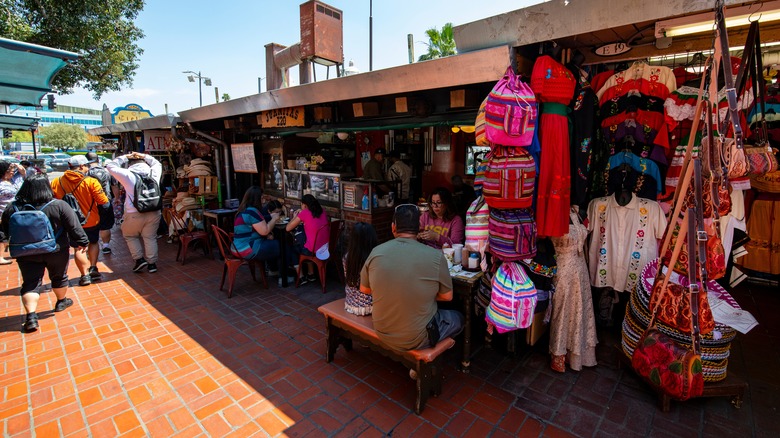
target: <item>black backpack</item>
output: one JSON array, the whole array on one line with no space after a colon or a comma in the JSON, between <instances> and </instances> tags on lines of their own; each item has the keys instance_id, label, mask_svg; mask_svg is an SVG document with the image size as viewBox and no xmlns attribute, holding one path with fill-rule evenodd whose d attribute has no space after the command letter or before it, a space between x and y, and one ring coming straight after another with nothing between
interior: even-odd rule
<instances>
[{"instance_id":1,"label":"black backpack","mask_svg":"<svg viewBox=\"0 0 780 438\"><path fill-rule=\"evenodd\" d=\"M109 199L110 202L113 197L110 188L111 177L107 170L101 167L94 167L89 169L87 175L97 179L100 183L103 189L105 194Z\"/></svg>"},{"instance_id":2,"label":"black backpack","mask_svg":"<svg viewBox=\"0 0 780 438\"><path fill-rule=\"evenodd\" d=\"M70 191L65 193L62 199L65 202L73 209L76 214L77 218L82 226L86 223L89 213L86 217L83 213L77 199L73 194L73 193L80 185L86 177L77 184L77 186ZM60 180L60 185L65 192L65 190L62 178L62 176Z\"/></svg>"},{"instance_id":3,"label":"black backpack","mask_svg":"<svg viewBox=\"0 0 780 438\"><path fill-rule=\"evenodd\" d=\"M131 197L132 203L138 212L142 213L147 212L158 211L162 209L162 194L158 182L150 176L132 172L136 177L136 181L134 187L134 192Z\"/></svg>"}]
</instances>

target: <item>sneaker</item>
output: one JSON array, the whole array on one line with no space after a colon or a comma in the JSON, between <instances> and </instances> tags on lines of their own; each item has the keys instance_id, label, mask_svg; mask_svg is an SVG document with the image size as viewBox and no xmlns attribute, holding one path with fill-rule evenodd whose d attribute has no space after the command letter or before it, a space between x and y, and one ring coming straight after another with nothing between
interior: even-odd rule
<instances>
[{"instance_id":1,"label":"sneaker","mask_svg":"<svg viewBox=\"0 0 780 438\"><path fill-rule=\"evenodd\" d=\"M97 266L93 266L89 268L89 275L92 281L93 280L98 280L102 279L102 275L98 270Z\"/></svg>"},{"instance_id":2,"label":"sneaker","mask_svg":"<svg viewBox=\"0 0 780 438\"><path fill-rule=\"evenodd\" d=\"M271 276L278 277L279 275L279 271L268 270L268 275Z\"/></svg>"},{"instance_id":3,"label":"sneaker","mask_svg":"<svg viewBox=\"0 0 780 438\"><path fill-rule=\"evenodd\" d=\"M148 272L151 273L156 273L157 271L157 267L155 263L152 263L148 264Z\"/></svg>"},{"instance_id":4,"label":"sneaker","mask_svg":"<svg viewBox=\"0 0 780 438\"><path fill-rule=\"evenodd\" d=\"M172 236L169 236L166 241L166 243L171 244L175 241L174 240Z\"/></svg>"},{"instance_id":5,"label":"sneaker","mask_svg":"<svg viewBox=\"0 0 780 438\"><path fill-rule=\"evenodd\" d=\"M60 312L73 305L73 303L72 299L66 297L66 298L57 301L54 308L54 312Z\"/></svg>"},{"instance_id":6,"label":"sneaker","mask_svg":"<svg viewBox=\"0 0 780 438\"><path fill-rule=\"evenodd\" d=\"M309 276L303 275L300 277L299 286L301 286L307 284L311 281L308 277Z\"/></svg>"},{"instance_id":7,"label":"sneaker","mask_svg":"<svg viewBox=\"0 0 780 438\"><path fill-rule=\"evenodd\" d=\"M102 249L102 253L105 254L111 254L112 252L111 248L108 246L104 246Z\"/></svg>"},{"instance_id":8,"label":"sneaker","mask_svg":"<svg viewBox=\"0 0 780 438\"><path fill-rule=\"evenodd\" d=\"M23 327L25 332L32 332L36 331L39 327L38 318L37 313L34 312L27 314L26 320Z\"/></svg>"},{"instance_id":9,"label":"sneaker","mask_svg":"<svg viewBox=\"0 0 780 438\"><path fill-rule=\"evenodd\" d=\"M314 274L310 274L306 276L307 282L316 282L317 280L317 276Z\"/></svg>"},{"instance_id":10,"label":"sneaker","mask_svg":"<svg viewBox=\"0 0 780 438\"><path fill-rule=\"evenodd\" d=\"M148 262L144 259L143 258L136 260L135 263L133 270L135 273L141 272L142 269L148 265Z\"/></svg>"},{"instance_id":11,"label":"sneaker","mask_svg":"<svg viewBox=\"0 0 780 438\"><path fill-rule=\"evenodd\" d=\"M84 275L80 277L79 284L81 286L87 286L92 284L92 283L90 275Z\"/></svg>"}]
</instances>

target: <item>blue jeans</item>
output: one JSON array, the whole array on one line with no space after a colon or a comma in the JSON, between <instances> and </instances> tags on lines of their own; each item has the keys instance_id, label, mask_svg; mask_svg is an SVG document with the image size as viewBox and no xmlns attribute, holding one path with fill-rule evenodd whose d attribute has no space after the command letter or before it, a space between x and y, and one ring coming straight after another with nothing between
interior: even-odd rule
<instances>
[{"instance_id":1,"label":"blue jeans","mask_svg":"<svg viewBox=\"0 0 780 438\"><path fill-rule=\"evenodd\" d=\"M446 339L444 338L457 336L463 329L465 319L461 312L455 310L439 309L433 318L439 330L439 340ZM418 348L429 348L436 345L430 345L430 339Z\"/></svg>"}]
</instances>

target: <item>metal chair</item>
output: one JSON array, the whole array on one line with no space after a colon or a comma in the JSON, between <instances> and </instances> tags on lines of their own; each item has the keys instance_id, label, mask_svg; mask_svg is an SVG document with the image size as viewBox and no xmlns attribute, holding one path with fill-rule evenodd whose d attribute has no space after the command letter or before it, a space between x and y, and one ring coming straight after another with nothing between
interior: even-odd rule
<instances>
[{"instance_id":1,"label":"metal chair","mask_svg":"<svg viewBox=\"0 0 780 438\"><path fill-rule=\"evenodd\" d=\"M300 283L301 273L304 262L309 262L315 265L318 271L319 277L321 284L323 294L326 293L326 286L327 264L333 259L336 263L337 273L340 268L339 261L334 255L338 242L338 232L340 228L341 220L336 220L324 225L315 233L315 242L317 241L317 237L321 232L325 232L329 233L329 250L330 256L327 260L322 260L313 255L300 255L298 267L296 275L296 281L295 286L298 287Z\"/></svg>"},{"instance_id":2,"label":"metal chair","mask_svg":"<svg viewBox=\"0 0 780 438\"><path fill-rule=\"evenodd\" d=\"M179 244L176 259L177 262L181 258L182 266L185 262L187 252L191 244L196 243L202 243L205 255L209 255L212 251L208 234L203 230L197 230L189 231L186 223L177 213L174 208L167 208L164 214L168 217L172 224L179 240Z\"/></svg>"},{"instance_id":3,"label":"metal chair","mask_svg":"<svg viewBox=\"0 0 780 438\"><path fill-rule=\"evenodd\" d=\"M255 270L255 266L259 267L263 285L264 288L268 289L267 279L265 273L265 262L256 260L245 260L234 255L230 249L232 245L232 238L223 230L216 225L212 225L212 227L220 253L224 260L223 271L220 286L220 291L222 290L226 277L228 278L228 290L227 295L229 299L232 295L232 293L238 268L243 265L248 265L254 281L257 281Z\"/></svg>"}]
</instances>

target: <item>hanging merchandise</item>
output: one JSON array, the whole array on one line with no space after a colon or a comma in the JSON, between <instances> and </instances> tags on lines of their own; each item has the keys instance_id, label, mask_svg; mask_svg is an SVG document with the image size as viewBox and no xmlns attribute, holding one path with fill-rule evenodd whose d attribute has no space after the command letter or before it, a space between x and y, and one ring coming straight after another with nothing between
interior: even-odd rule
<instances>
[{"instance_id":1,"label":"hanging merchandise","mask_svg":"<svg viewBox=\"0 0 780 438\"><path fill-rule=\"evenodd\" d=\"M526 209L515 209L501 210L491 208L488 227L489 231L488 244L489 251L496 259L504 261L517 261L533 257L536 253L537 231L536 224L530 211Z\"/></svg>"},{"instance_id":2,"label":"hanging merchandise","mask_svg":"<svg viewBox=\"0 0 780 438\"><path fill-rule=\"evenodd\" d=\"M588 228L592 233L589 249L589 262L591 285L595 287L609 287L617 291L634 291L641 269L650 261L657 257L657 242L662 236L667 223L665 215L656 201L632 196L630 201L625 205L620 205L615 196L592 199L588 209Z\"/></svg>"},{"instance_id":3,"label":"hanging merchandise","mask_svg":"<svg viewBox=\"0 0 780 438\"><path fill-rule=\"evenodd\" d=\"M492 333L492 328L495 327L499 333L505 333L509 331L530 327L533 321L533 316L537 301L537 291L519 263L508 262L501 265L492 280L491 300L486 312L486 320L488 324L488 331Z\"/></svg>"},{"instance_id":4,"label":"hanging merchandise","mask_svg":"<svg viewBox=\"0 0 780 438\"><path fill-rule=\"evenodd\" d=\"M536 219L538 223L539 236L561 236L568 233L571 183L570 166L569 128L570 124L569 115L570 111L569 104L573 98L576 81L569 70L549 56L543 55L536 60L531 77L531 86L541 103L538 134L542 152L537 193Z\"/></svg>"},{"instance_id":5,"label":"hanging merchandise","mask_svg":"<svg viewBox=\"0 0 780 438\"><path fill-rule=\"evenodd\" d=\"M481 104L478 110L477 115L475 121L475 142L477 146L489 146L490 144L487 138L486 133L486 125L485 118L486 106L488 99L487 96Z\"/></svg>"},{"instance_id":6,"label":"hanging merchandise","mask_svg":"<svg viewBox=\"0 0 780 438\"><path fill-rule=\"evenodd\" d=\"M652 318L647 330L642 337L632 355L632 366L641 377L657 390L677 400L687 400L703 394L704 380L702 361L700 354L700 317L707 327L702 327L702 331L711 331L714 325L709 307L699 308L700 303L707 303L706 288L701 292L692 273L689 279L688 293L684 292L678 296L667 299L672 292L668 286L671 272L667 270L666 274L662 274L663 270L659 269L651 295ZM693 349L678 344L659 330L654 323L660 309L665 312L676 308L676 328L681 329L686 328L690 329ZM689 254L696 254L695 241L695 209L690 209L688 213L687 221L683 222L683 230L688 232L688 246ZM671 264L676 262L682 242L678 242L673 252ZM690 259L689 272L694 272L694 259ZM684 309L688 311L686 321L684 317ZM661 284L661 288L656 287Z\"/></svg>"},{"instance_id":7,"label":"hanging merchandise","mask_svg":"<svg viewBox=\"0 0 780 438\"><path fill-rule=\"evenodd\" d=\"M574 73L579 79L575 96L571 104L572 116L572 129L570 151L571 179L571 205L577 205L581 210L586 210L590 194L588 190L591 177L592 150L594 142L597 141L597 122L596 117L598 110L598 99L591 85L587 80L587 73L576 66Z\"/></svg>"},{"instance_id":8,"label":"hanging merchandise","mask_svg":"<svg viewBox=\"0 0 780 438\"><path fill-rule=\"evenodd\" d=\"M488 141L496 144L525 147L531 144L536 123L537 116L536 99L534 93L528 85L521 81L521 77L515 74L511 66L509 66L503 78L497 82L488 96L485 109L486 137Z\"/></svg>"},{"instance_id":9,"label":"hanging merchandise","mask_svg":"<svg viewBox=\"0 0 780 438\"><path fill-rule=\"evenodd\" d=\"M530 154L521 149L495 145L487 157L482 190L487 204L492 208L502 208L506 209L531 207L533 201L534 189L536 178L536 168L534 160Z\"/></svg>"},{"instance_id":10,"label":"hanging merchandise","mask_svg":"<svg viewBox=\"0 0 780 438\"><path fill-rule=\"evenodd\" d=\"M465 247L471 251L477 251L484 253L488 240L489 207L482 196L480 196L472 202L466 213L465 236Z\"/></svg>"}]
</instances>

